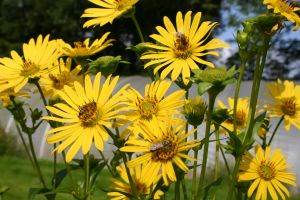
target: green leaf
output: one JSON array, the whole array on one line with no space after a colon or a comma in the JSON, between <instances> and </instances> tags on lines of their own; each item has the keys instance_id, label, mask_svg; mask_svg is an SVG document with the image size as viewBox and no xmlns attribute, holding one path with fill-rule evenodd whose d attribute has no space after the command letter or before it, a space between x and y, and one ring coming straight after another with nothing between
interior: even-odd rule
<instances>
[{"instance_id":1,"label":"green leaf","mask_svg":"<svg viewBox=\"0 0 300 200\"><path fill-rule=\"evenodd\" d=\"M214 85L211 83L205 82L201 82L199 83L198 84L198 94L201 96L202 95L212 87Z\"/></svg>"},{"instance_id":2,"label":"green leaf","mask_svg":"<svg viewBox=\"0 0 300 200\"><path fill-rule=\"evenodd\" d=\"M92 169L94 170L91 171L90 178L90 185L93 186L95 182L97 177L102 170L103 170L107 163L106 161L104 162L98 163L98 165Z\"/></svg>"},{"instance_id":3,"label":"green leaf","mask_svg":"<svg viewBox=\"0 0 300 200\"><path fill-rule=\"evenodd\" d=\"M9 187L5 186L4 186L0 188L0 195L2 195L10 189Z\"/></svg>"},{"instance_id":4,"label":"green leaf","mask_svg":"<svg viewBox=\"0 0 300 200\"><path fill-rule=\"evenodd\" d=\"M202 189L203 191L203 198L201 199L205 200L209 199L208 198L211 194L215 194L215 191L218 187L219 186L221 185L223 179L220 176L218 179L212 182L206 186Z\"/></svg>"},{"instance_id":5,"label":"green leaf","mask_svg":"<svg viewBox=\"0 0 300 200\"><path fill-rule=\"evenodd\" d=\"M61 183L64 179L68 173L68 170L67 169L63 169L59 171L58 171L55 176L55 180L54 178L53 176L52 180L52 184L55 181L55 188L57 188ZM69 165L71 171L72 170L78 169L81 167L78 165Z\"/></svg>"},{"instance_id":6,"label":"green leaf","mask_svg":"<svg viewBox=\"0 0 300 200\"><path fill-rule=\"evenodd\" d=\"M46 193L50 192L52 190L50 190L46 188L30 188L29 191L28 196L28 200L34 200L35 196L39 194L43 194L46 195L44 196L48 199L46 200L55 200L55 196L57 195L53 194L45 194Z\"/></svg>"}]
</instances>

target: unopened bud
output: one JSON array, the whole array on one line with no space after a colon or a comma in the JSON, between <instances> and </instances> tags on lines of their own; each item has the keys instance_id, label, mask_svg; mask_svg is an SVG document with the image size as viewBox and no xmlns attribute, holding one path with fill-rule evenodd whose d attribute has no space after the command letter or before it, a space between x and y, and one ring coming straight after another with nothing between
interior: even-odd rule
<instances>
[{"instance_id":1,"label":"unopened bud","mask_svg":"<svg viewBox=\"0 0 300 200\"><path fill-rule=\"evenodd\" d=\"M198 126L203 122L206 109L207 108L205 103L200 96L196 96L194 99L190 100L186 101L188 102L184 105L183 113L189 124L190 124L194 126Z\"/></svg>"},{"instance_id":2,"label":"unopened bud","mask_svg":"<svg viewBox=\"0 0 300 200\"><path fill-rule=\"evenodd\" d=\"M236 37L237 43L238 43L240 48L244 50L245 48L246 50L250 37L249 39L249 34L243 31L240 31L240 29L237 33L237 39Z\"/></svg>"}]
</instances>

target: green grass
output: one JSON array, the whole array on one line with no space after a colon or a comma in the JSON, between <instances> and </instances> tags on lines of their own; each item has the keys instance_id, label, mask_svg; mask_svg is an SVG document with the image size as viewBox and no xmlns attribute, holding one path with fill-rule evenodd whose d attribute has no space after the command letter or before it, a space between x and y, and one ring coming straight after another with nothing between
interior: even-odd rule
<instances>
[{"instance_id":1,"label":"green grass","mask_svg":"<svg viewBox=\"0 0 300 200\"><path fill-rule=\"evenodd\" d=\"M3 197L3 200L26 200L28 196L28 192L30 188L38 188L42 186L36 176L36 174L32 168L30 162L26 160L14 157L3 156L5 157L0 157L0 188L4 186L8 186L10 188ZM106 200L110 199L107 196L100 188L109 189L110 181L109 181L111 176L107 170L103 170L98 177L95 188L93 197L92 199L102 200ZM47 184L50 188L51 182L52 172L53 170L51 161L44 160L40 160L39 162L44 176ZM214 191L216 195L216 200L221 200L225 199L228 188L228 183L224 180L222 183L221 187L219 187ZM63 181L60 187L60 191L70 191L70 188L73 188L70 179L68 175ZM72 173L73 180L74 178L76 182L83 180L83 170L77 170ZM74 198L69 194L58 194L55 200L74 200ZM170 200L174 199L174 183L170 188L170 189L166 196L165 200ZM192 193L191 192L191 181L187 179L186 184L188 194ZM45 200L46 198L41 195L37 195L35 200ZM60 163L57 170L64 169L64 164ZM290 198L290 200L299 200L300 196L296 197ZM207 198L209 200L212 198Z\"/></svg>"}]
</instances>

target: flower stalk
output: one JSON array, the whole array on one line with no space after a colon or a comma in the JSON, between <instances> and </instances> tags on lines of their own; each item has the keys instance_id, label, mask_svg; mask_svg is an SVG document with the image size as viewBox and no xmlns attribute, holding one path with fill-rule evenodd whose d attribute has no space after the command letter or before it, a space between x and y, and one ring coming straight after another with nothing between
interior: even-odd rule
<instances>
[{"instance_id":1,"label":"flower stalk","mask_svg":"<svg viewBox=\"0 0 300 200\"><path fill-rule=\"evenodd\" d=\"M209 92L209 102L207 116L206 127L205 136L204 140L206 141L204 145L203 156L203 160L201 168L201 172L199 180L197 195L198 197L201 196L202 193L202 189L204 185L204 181L206 170L208 154L209 142L210 131L212 119L212 115L217 93L211 92ZM195 199L197 198L195 195Z\"/></svg>"}]
</instances>

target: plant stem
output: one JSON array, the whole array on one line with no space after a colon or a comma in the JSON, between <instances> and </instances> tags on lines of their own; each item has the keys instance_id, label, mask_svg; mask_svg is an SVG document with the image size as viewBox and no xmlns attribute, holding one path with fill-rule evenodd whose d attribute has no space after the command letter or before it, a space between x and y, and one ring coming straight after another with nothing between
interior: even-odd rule
<instances>
[{"instance_id":1,"label":"plant stem","mask_svg":"<svg viewBox=\"0 0 300 200\"><path fill-rule=\"evenodd\" d=\"M192 198L195 200L197 199L195 199L196 187L197 186L196 183L197 173L198 157L198 148L194 148L194 157L195 161L194 159L193 170L192 186ZM197 131L195 131L194 134L194 140L195 140L199 139L197 137ZM193 128L197 130L197 126L193 126L195 127Z\"/></svg>"},{"instance_id":2,"label":"plant stem","mask_svg":"<svg viewBox=\"0 0 300 200\"><path fill-rule=\"evenodd\" d=\"M186 187L184 178L181 182L182 184L182 188L183 192L184 200L188 200L187 190Z\"/></svg>"},{"instance_id":3,"label":"plant stem","mask_svg":"<svg viewBox=\"0 0 300 200\"><path fill-rule=\"evenodd\" d=\"M133 196L137 198L138 199L140 199L138 195L138 193L135 183L133 181L130 171L127 166L126 164L127 162L127 158L125 153L121 152L123 161L126 171L128 178L131 188L131 190L133 194Z\"/></svg>"},{"instance_id":4,"label":"plant stem","mask_svg":"<svg viewBox=\"0 0 300 200\"><path fill-rule=\"evenodd\" d=\"M175 182L175 188L174 199L176 200L180 200L180 194L181 196L180 191L180 180L177 180L177 182Z\"/></svg>"},{"instance_id":5,"label":"plant stem","mask_svg":"<svg viewBox=\"0 0 300 200\"><path fill-rule=\"evenodd\" d=\"M197 196L200 197L202 192L202 189L204 185L204 181L206 169L208 154L209 140L211 123L212 119L212 114L216 97L218 95L214 95L210 93L209 94L209 102L207 116L206 126L205 137L205 141L203 153L203 160L201 168L201 172L198 187Z\"/></svg>"},{"instance_id":6,"label":"plant stem","mask_svg":"<svg viewBox=\"0 0 300 200\"><path fill-rule=\"evenodd\" d=\"M49 117L50 115L51 117L51 115L50 111L46 109L46 106L48 106L46 99L39 83L38 80L33 82L36 86L37 87L42 99L44 105L47 113Z\"/></svg>"},{"instance_id":7,"label":"plant stem","mask_svg":"<svg viewBox=\"0 0 300 200\"><path fill-rule=\"evenodd\" d=\"M260 84L265 63L267 54L269 48L269 44L270 38L265 37L264 39L263 37L263 45L261 49L257 54L255 66L254 77L252 87L250 105L248 113L248 118L246 132L242 145L242 149L241 152L244 152L246 149L246 145L248 144L249 140L251 140L253 132L254 120L257 102L259 91ZM242 154L241 155L237 155L234 170L232 174L232 178L230 188L228 193L227 200L232 200L232 196L235 189L236 181Z\"/></svg>"},{"instance_id":8,"label":"plant stem","mask_svg":"<svg viewBox=\"0 0 300 200\"><path fill-rule=\"evenodd\" d=\"M89 154L85 154L87 155L84 155L84 174L85 178L84 187L84 199L88 199L89 195L89 183L90 175L90 171L89 167L90 169L89 158Z\"/></svg>"},{"instance_id":9,"label":"plant stem","mask_svg":"<svg viewBox=\"0 0 300 200\"><path fill-rule=\"evenodd\" d=\"M47 188L46 184L43 177L39 164L37 160L37 159L33 143L32 135L31 134L27 134L29 139L29 146L32 153L33 159L35 165L36 171L37 169L37 174L44 188Z\"/></svg>"},{"instance_id":10,"label":"plant stem","mask_svg":"<svg viewBox=\"0 0 300 200\"><path fill-rule=\"evenodd\" d=\"M33 160L32 155L31 155L26 143L24 138L22 134L22 132L20 128L17 123L16 121L15 123L17 130L18 133L21 139L23 145L25 149L27 155L30 160L31 163L33 168L35 169L35 166Z\"/></svg>"},{"instance_id":11,"label":"plant stem","mask_svg":"<svg viewBox=\"0 0 300 200\"><path fill-rule=\"evenodd\" d=\"M229 176L231 173L230 168L229 167L228 162L225 156L225 154L221 145L220 144L221 148L220 146L221 154L222 155L227 171Z\"/></svg>"},{"instance_id":12,"label":"plant stem","mask_svg":"<svg viewBox=\"0 0 300 200\"><path fill-rule=\"evenodd\" d=\"M109 171L112 176L115 176L115 174L113 174L112 170L108 163L107 164L107 160L104 155L102 151L99 150L98 152L100 153L101 157L105 162L106 163L106 167L107 167Z\"/></svg>"},{"instance_id":13,"label":"plant stem","mask_svg":"<svg viewBox=\"0 0 300 200\"><path fill-rule=\"evenodd\" d=\"M22 127L26 127L26 133L28 135L29 141L29 147L31 152L33 163L37 172L38 177L40 180L44 188L47 188L46 184L43 177L42 173L40 169L39 164L37 160L35 150L33 144L32 135L29 131L27 126L26 125L26 123L22 117L22 116L19 109L17 109L17 113L18 113L20 119L19 123L20 123ZM14 99L13 97L12 100L12 101L15 107L17 108L17 104Z\"/></svg>"},{"instance_id":14,"label":"plant stem","mask_svg":"<svg viewBox=\"0 0 300 200\"><path fill-rule=\"evenodd\" d=\"M216 127L215 136L216 134L216 146L215 159L214 174L214 180L217 180L218 176L219 164L219 154L220 148L219 133L220 135L219 131L219 127Z\"/></svg>"},{"instance_id":15,"label":"plant stem","mask_svg":"<svg viewBox=\"0 0 300 200\"><path fill-rule=\"evenodd\" d=\"M145 42L144 39L141 29L137 20L134 14L133 15L132 13L131 18L133 21L136 28L141 41L141 42Z\"/></svg>"},{"instance_id":16,"label":"plant stem","mask_svg":"<svg viewBox=\"0 0 300 200\"><path fill-rule=\"evenodd\" d=\"M241 65L238 81L235 89L234 102L233 114L234 126L234 133L236 133L237 123L236 115L238 99L239 95L240 88L243 76L245 69L246 61L243 60Z\"/></svg>"},{"instance_id":17,"label":"plant stem","mask_svg":"<svg viewBox=\"0 0 300 200\"><path fill-rule=\"evenodd\" d=\"M34 82L33 82L36 86L37 87L41 97L44 105L45 107L46 113L47 111L48 116L52 116L49 110L46 109L47 105L48 106L45 96L41 87L38 80L34 80ZM53 185L52 185L55 189L56 187L56 181L57 165L57 153L55 150L53 153ZM56 144L54 144L53 147L53 149L56 149ZM56 122L54 126L53 124L52 126L57 127Z\"/></svg>"},{"instance_id":18,"label":"plant stem","mask_svg":"<svg viewBox=\"0 0 300 200\"><path fill-rule=\"evenodd\" d=\"M275 135L278 129L284 118L284 116L282 116L278 122L274 130L270 139L268 143L268 146L270 146Z\"/></svg>"}]
</instances>

